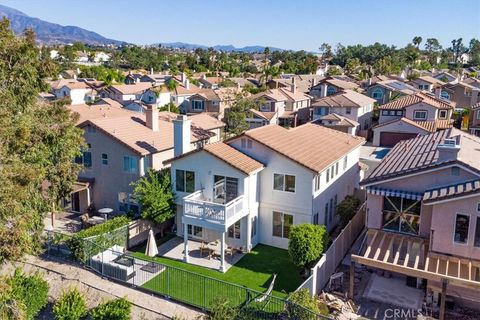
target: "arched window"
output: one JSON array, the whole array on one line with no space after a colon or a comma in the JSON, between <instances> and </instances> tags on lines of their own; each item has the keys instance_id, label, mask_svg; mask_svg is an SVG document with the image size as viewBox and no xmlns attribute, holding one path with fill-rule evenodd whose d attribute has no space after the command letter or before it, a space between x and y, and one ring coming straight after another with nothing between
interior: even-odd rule
<instances>
[{"instance_id":1,"label":"arched window","mask_svg":"<svg viewBox=\"0 0 480 320\"><path fill-rule=\"evenodd\" d=\"M372 97L375 99L382 99L383 97L383 91L379 88L375 88L377 89L374 89L372 93Z\"/></svg>"},{"instance_id":2,"label":"arched window","mask_svg":"<svg viewBox=\"0 0 480 320\"><path fill-rule=\"evenodd\" d=\"M332 86L328 86L327 91L327 95L331 95L336 93L337 92L336 88Z\"/></svg>"},{"instance_id":3,"label":"arched window","mask_svg":"<svg viewBox=\"0 0 480 320\"><path fill-rule=\"evenodd\" d=\"M442 90L440 96L445 99L450 100L450 94L446 91Z\"/></svg>"}]
</instances>

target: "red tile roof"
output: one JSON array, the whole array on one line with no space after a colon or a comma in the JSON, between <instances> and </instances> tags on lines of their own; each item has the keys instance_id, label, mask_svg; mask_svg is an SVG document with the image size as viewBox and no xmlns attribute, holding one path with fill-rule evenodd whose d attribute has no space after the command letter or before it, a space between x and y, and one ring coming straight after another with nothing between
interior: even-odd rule
<instances>
[{"instance_id":1,"label":"red tile roof","mask_svg":"<svg viewBox=\"0 0 480 320\"><path fill-rule=\"evenodd\" d=\"M423 92L417 92L417 93L402 97L386 104L382 105L378 107L379 109L400 110L412 105L423 102L436 108L441 109L452 109L456 106L454 103L443 100Z\"/></svg>"}]
</instances>

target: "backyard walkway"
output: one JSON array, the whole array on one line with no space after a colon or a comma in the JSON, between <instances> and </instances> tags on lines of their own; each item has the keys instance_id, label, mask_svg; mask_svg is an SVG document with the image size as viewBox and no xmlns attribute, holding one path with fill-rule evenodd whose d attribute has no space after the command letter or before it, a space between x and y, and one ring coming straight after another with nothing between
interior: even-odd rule
<instances>
[{"instance_id":1,"label":"backyard walkway","mask_svg":"<svg viewBox=\"0 0 480 320\"><path fill-rule=\"evenodd\" d=\"M209 259L207 253L200 254L201 242L189 240L188 247L189 245L189 263L203 267L218 270L220 269L220 260L217 258L213 258ZM184 259L184 243L182 237L174 237L174 238L159 246L159 256L181 261ZM226 271L240 260L245 254L236 252L232 256L225 254L225 269Z\"/></svg>"},{"instance_id":2,"label":"backyard walkway","mask_svg":"<svg viewBox=\"0 0 480 320\"><path fill-rule=\"evenodd\" d=\"M106 299L112 299L118 297L126 297L133 305L132 319L170 319L175 316L181 316L182 319L197 319L202 313L187 307L125 286L114 282L103 279L92 272L75 265L68 264L61 260L56 261L54 258L46 260L39 257L27 256L24 262L18 262L13 264L3 265L0 268L0 274L12 273L15 267L21 267L28 272L32 272L39 271L44 274L44 278L50 283L50 297L55 299L59 297L62 291L67 289L71 286L77 286L86 295L90 308L94 306ZM48 316L43 318L48 319Z\"/></svg>"}]
</instances>

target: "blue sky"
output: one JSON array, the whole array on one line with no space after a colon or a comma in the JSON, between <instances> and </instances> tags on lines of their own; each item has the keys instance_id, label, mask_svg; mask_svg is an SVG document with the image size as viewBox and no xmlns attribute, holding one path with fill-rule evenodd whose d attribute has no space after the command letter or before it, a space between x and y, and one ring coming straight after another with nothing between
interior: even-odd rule
<instances>
[{"instance_id":1,"label":"blue sky","mask_svg":"<svg viewBox=\"0 0 480 320\"><path fill-rule=\"evenodd\" d=\"M29 15L64 25L74 25L97 32L107 37L139 44L148 44L156 42L184 42L208 45L225 44L232 44L236 46L261 45L291 49L316 50L324 42L334 44L370 44L376 42L402 46L411 41L413 36L432 37L439 39L442 44L449 46L452 39L462 37L467 44L473 37L480 38L480 0L343 0L339 1L311 0L171 0L167 1L151 0L0 0L1 4L9 6L24 12Z\"/></svg>"}]
</instances>

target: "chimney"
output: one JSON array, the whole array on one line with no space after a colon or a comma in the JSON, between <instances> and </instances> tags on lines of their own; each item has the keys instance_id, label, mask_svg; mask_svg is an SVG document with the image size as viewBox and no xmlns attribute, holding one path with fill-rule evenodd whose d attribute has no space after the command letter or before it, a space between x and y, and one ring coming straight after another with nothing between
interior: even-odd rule
<instances>
[{"instance_id":1,"label":"chimney","mask_svg":"<svg viewBox=\"0 0 480 320\"><path fill-rule=\"evenodd\" d=\"M191 137L191 120L188 120L187 115L178 115L177 119L173 120L174 130L174 158L190 151Z\"/></svg>"},{"instance_id":2,"label":"chimney","mask_svg":"<svg viewBox=\"0 0 480 320\"><path fill-rule=\"evenodd\" d=\"M316 84L316 78L314 78L316 77L312 78L312 86L313 88Z\"/></svg>"},{"instance_id":3,"label":"chimney","mask_svg":"<svg viewBox=\"0 0 480 320\"><path fill-rule=\"evenodd\" d=\"M183 71L181 74L181 82L184 86L185 85L186 75Z\"/></svg>"},{"instance_id":4,"label":"chimney","mask_svg":"<svg viewBox=\"0 0 480 320\"><path fill-rule=\"evenodd\" d=\"M148 105L146 108L146 126L151 129L155 132L159 131L159 115L157 107L153 105Z\"/></svg>"},{"instance_id":5,"label":"chimney","mask_svg":"<svg viewBox=\"0 0 480 320\"><path fill-rule=\"evenodd\" d=\"M322 83L321 92L321 97L323 97L327 96L327 89L328 85L329 84L325 83L323 85Z\"/></svg>"},{"instance_id":6,"label":"chimney","mask_svg":"<svg viewBox=\"0 0 480 320\"><path fill-rule=\"evenodd\" d=\"M295 77L292 77L291 87L291 91L292 93L296 93L296 88Z\"/></svg>"},{"instance_id":7,"label":"chimney","mask_svg":"<svg viewBox=\"0 0 480 320\"><path fill-rule=\"evenodd\" d=\"M368 86L371 86L372 84L372 77L369 77L368 82Z\"/></svg>"},{"instance_id":8,"label":"chimney","mask_svg":"<svg viewBox=\"0 0 480 320\"><path fill-rule=\"evenodd\" d=\"M438 152L438 161L441 162L445 161L454 160L458 158L458 154L460 150L460 136L456 136L458 137L452 137L444 139L438 146L437 148Z\"/></svg>"},{"instance_id":9,"label":"chimney","mask_svg":"<svg viewBox=\"0 0 480 320\"><path fill-rule=\"evenodd\" d=\"M154 73L153 66L150 70L150 74L153 75Z\"/></svg>"},{"instance_id":10,"label":"chimney","mask_svg":"<svg viewBox=\"0 0 480 320\"><path fill-rule=\"evenodd\" d=\"M184 85L187 90L191 89L190 88L189 84L190 84L188 77L185 81L185 84Z\"/></svg>"},{"instance_id":11,"label":"chimney","mask_svg":"<svg viewBox=\"0 0 480 320\"><path fill-rule=\"evenodd\" d=\"M442 88L439 86L435 88L435 97L437 98L441 98L441 94Z\"/></svg>"}]
</instances>

